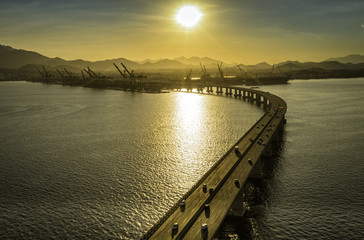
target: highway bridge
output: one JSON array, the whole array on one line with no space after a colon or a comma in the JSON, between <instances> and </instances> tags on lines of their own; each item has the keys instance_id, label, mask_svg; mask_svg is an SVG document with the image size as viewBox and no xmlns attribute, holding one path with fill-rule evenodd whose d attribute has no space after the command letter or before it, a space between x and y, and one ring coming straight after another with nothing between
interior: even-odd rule
<instances>
[{"instance_id":1,"label":"highway bridge","mask_svg":"<svg viewBox=\"0 0 364 240\"><path fill-rule=\"evenodd\" d=\"M178 201L141 239L149 239L163 240L172 239L186 239L191 240L196 239L212 239L227 214L238 216L243 216L245 210L244 205L244 184L249 177L259 177L262 173L262 156L268 155L272 155L272 142L279 139L278 134L282 129L285 122L285 115L287 107L285 101L275 95L252 88L212 86L204 87L195 87L198 92L205 92L212 94L224 95L237 98L251 102L265 109L265 113L223 157Z\"/></svg>"}]
</instances>

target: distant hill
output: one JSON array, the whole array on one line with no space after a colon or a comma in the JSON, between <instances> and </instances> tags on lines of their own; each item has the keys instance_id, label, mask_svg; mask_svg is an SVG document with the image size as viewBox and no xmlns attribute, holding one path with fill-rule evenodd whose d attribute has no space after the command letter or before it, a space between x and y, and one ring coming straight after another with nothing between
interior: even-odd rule
<instances>
[{"instance_id":1,"label":"distant hill","mask_svg":"<svg viewBox=\"0 0 364 240\"><path fill-rule=\"evenodd\" d=\"M14 49L8 46L0 45L0 67L2 68L6 68L15 69L27 64L31 63L38 64L44 64L50 60L51 59L47 57L35 52L23 50L20 50Z\"/></svg>"},{"instance_id":2,"label":"distant hill","mask_svg":"<svg viewBox=\"0 0 364 240\"><path fill-rule=\"evenodd\" d=\"M141 67L139 63L122 58L107 60L98 61L94 62L82 60L81 59L68 61L58 57L52 58L47 57L35 52L18 49L13 48L8 46L0 45L0 68L15 69L19 69L23 71L30 70L38 67L42 65L55 69L57 68L62 69L65 67L71 71L79 71L84 68L89 67L96 71L114 71L116 70L112 63L117 63L120 67L120 62L122 62L129 68L136 68Z\"/></svg>"},{"instance_id":3,"label":"distant hill","mask_svg":"<svg viewBox=\"0 0 364 240\"><path fill-rule=\"evenodd\" d=\"M208 71L215 75L217 68L217 63L222 61L207 57L180 57L172 59L165 59L153 60L149 59L139 62L129 60L124 58L110 59L92 62L80 59L74 60L65 60L61 58L50 58L35 52L18 49L15 49L9 46L0 45L0 68L1 72L13 72L13 70L18 70L24 72L33 72L41 68L43 64L46 69L50 69L50 71L55 71L55 69L63 70L65 68L72 72L79 72L83 69L89 67L96 72L112 72L118 74L113 64L114 62L122 70L121 61L129 70L144 71L154 71L170 69L182 70L183 69L194 69L194 73L200 70L200 64L205 65ZM314 62L307 62L303 63L296 61L288 61L272 65L265 62L259 63L255 65L247 65L239 64L244 71L254 71L283 72L308 70L319 70L323 71L330 70L352 70L364 68L364 56L355 54L340 58L332 58L320 63ZM233 73L239 71L235 64L223 63L222 70Z\"/></svg>"},{"instance_id":4,"label":"distant hill","mask_svg":"<svg viewBox=\"0 0 364 240\"><path fill-rule=\"evenodd\" d=\"M180 62L175 60L164 59L153 63L148 62L141 65L140 68L143 69L177 69L186 68L186 65Z\"/></svg>"},{"instance_id":5,"label":"distant hill","mask_svg":"<svg viewBox=\"0 0 364 240\"><path fill-rule=\"evenodd\" d=\"M181 57L175 58L172 60L178 61L187 65L200 65L200 63L204 65L216 64L216 62L221 61L217 60L207 57L203 57L203 58L195 56L188 58L187 58L183 56Z\"/></svg>"},{"instance_id":6,"label":"distant hill","mask_svg":"<svg viewBox=\"0 0 364 240\"><path fill-rule=\"evenodd\" d=\"M51 66L47 65L46 68L47 72L48 71L56 72L56 69L61 70L59 71L64 72L64 68L71 72L79 72L80 70L81 69L77 68L67 65L63 65ZM27 64L17 69L18 70L24 72L37 72L39 68L39 70L41 70L43 65L37 64Z\"/></svg>"},{"instance_id":7,"label":"distant hill","mask_svg":"<svg viewBox=\"0 0 364 240\"><path fill-rule=\"evenodd\" d=\"M163 60L162 58L160 59L147 59L140 61L137 62L141 64L148 63L153 63Z\"/></svg>"},{"instance_id":8,"label":"distant hill","mask_svg":"<svg viewBox=\"0 0 364 240\"><path fill-rule=\"evenodd\" d=\"M255 65L257 67L264 68L268 68L272 67L272 66L265 62L262 62Z\"/></svg>"},{"instance_id":9,"label":"distant hill","mask_svg":"<svg viewBox=\"0 0 364 240\"><path fill-rule=\"evenodd\" d=\"M342 63L354 63L352 64L364 63L364 55L354 54L349 55L344 57L333 58L330 58L324 61L336 61Z\"/></svg>"}]
</instances>

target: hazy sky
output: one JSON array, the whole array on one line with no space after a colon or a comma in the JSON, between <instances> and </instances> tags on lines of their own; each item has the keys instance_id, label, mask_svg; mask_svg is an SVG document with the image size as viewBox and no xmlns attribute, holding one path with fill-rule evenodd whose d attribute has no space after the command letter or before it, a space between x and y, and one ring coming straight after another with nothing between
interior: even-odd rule
<instances>
[{"instance_id":1,"label":"hazy sky","mask_svg":"<svg viewBox=\"0 0 364 240\"><path fill-rule=\"evenodd\" d=\"M133 60L198 56L208 56L230 62L251 64L265 61L272 63L288 60L309 61L321 61L330 57L343 56L354 53L364 54L364 0L207 0L203 1L155 0L40 0L0 0L0 43L17 48L35 51L50 57L59 57L69 60L74 59L99 60L123 57ZM204 15L197 26L187 31L175 22L174 16L179 8L185 5L196 5Z\"/></svg>"}]
</instances>

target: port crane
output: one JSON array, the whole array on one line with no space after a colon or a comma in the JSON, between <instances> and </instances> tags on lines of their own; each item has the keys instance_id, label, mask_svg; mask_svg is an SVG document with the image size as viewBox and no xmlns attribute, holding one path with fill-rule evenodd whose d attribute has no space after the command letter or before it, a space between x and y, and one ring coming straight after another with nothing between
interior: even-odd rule
<instances>
[{"instance_id":1,"label":"port crane","mask_svg":"<svg viewBox=\"0 0 364 240\"><path fill-rule=\"evenodd\" d=\"M38 69L37 70L41 76L41 77L45 77L44 73L42 72Z\"/></svg>"},{"instance_id":2,"label":"port crane","mask_svg":"<svg viewBox=\"0 0 364 240\"><path fill-rule=\"evenodd\" d=\"M222 61L220 65L219 64L217 61L218 71L218 76L223 79L224 79L224 75L222 69L222 63L223 65Z\"/></svg>"},{"instance_id":3,"label":"port crane","mask_svg":"<svg viewBox=\"0 0 364 240\"><path fill-rule=\"evenodd\" d=\"M51 77L51 76L46 70L43 64L42 66L43 72L38 69L37 69L40 74L43 78Z\"/></svg>"},{"instance_id":4,"label":"port crane","mask_svg":"<svg viewBox=\"0 0 364 240\"><path fill-rule=\"evenodd\" d=\"M51 76L46 70L43 64L42 67L45 74L45 77L50 77Z\"/></svg>"},{"instance_id":5,"label":"port crane","mask_svg":"<svg viewBox=\"0 0 364 240\"><path fill-rule=\"evenodd\" d=\"M93 71L91 70L89 66L88 65L87 69L83 69L83 71L84 71L89 75L90 79L95 78L101 78L101 76L97 74ZM82 73L83 77L84 79L84 76Z\"/></svg>"},{"instance_id":6,"label":"port crane","mask_svg":"<svg viewBox=\"0 0 364 240\"><path fill-rule=\"evenodd\" d=\"M114 62L113 64L118 71L124 79L128 77L119 69L119 68Z\"/></svg>"},{"instance_id":7,"label":"port crane","mask_svg":"<svg viewBox=\"0 0 364 240\"><path fill-rule=\"evenodd\" d=\"M56 67L56 70L63 80L64 77L65 79L65 76L61 73L63 72L60 72Z\"/></svg>"},{"instance_id":8,"label":"port crane","mask_svg":"<svg viewBox=\"0 0 364 240\"><path fill-rule=\"evenodd\" d=\"M84 71L89 75L90 79L93 77L92 73L85 69L82 70ZM83 79L84 77L83 73L82 71Z\"/></svg>"},{"instance_id":9,"label":"port crane","mask_svg":"<svg viewBox=\"0 0 364 240\"><path fill-rule=\"evenodd\" d=\"M65 68L64 69L64 70L69 77L70 78L72 78L73 77L71 73Z\"/></svg>"},{"instance_id":10,"label":"port crane","mask_svg":"<svg viewBox=\"0 0 364 240\"><path fill-rule=\"evenodd\" d=\"M88 71L95 77L97 78L101 78L101 76L97 74L93 71L89 68L91 67L87 67Z\"/></svg>"},{"instance_id":11,"label":"port crane","mask_svg":"<svg viewBox=\"0 0 364 240\"><path fill-rule=\"evenodd\" d=\"M131 70L131 71L121 62L122 67L124 68L124 72L123 72L119 69L115 63L113 63L116 68L123 77L123 78L127 79L128 77L131 81L135 82L137 78L139 81L142 78L146 78L146 76L142 75L137 75L137 77L134 73L134 70Z\"/></svg>"},{"instance_id":12,"label":"port crane","mask_svg":"<svg viewBox=\"0 0 364 240\"><path fill-rule=\"evenodd\" d=\"M187 73L184 79L187 81L191 81L192 69L190 69Z\"/></svg>"},{"instance_id":13,"label":"port crane","mask_svg":"<svg viewBox=\"0 0 364 240\"><path fill-rule=\"evenodd\" d=\"M121 64L127 73L128 73L130 79L131 78L132 80L136 80L135 79L134 71L132 69L131 73L126 66L121 62Z\"/></svg>"},{"instance_id":14,"label":"port crane","mask_svg":"<svg viewBox=\"0 0 364 240\"><path fill-rule=\"evenodd\" d=\"M277 65L277 67L273 64L271 72L272 75L275 68L278 68L279 71L282 76L283 74L281 70L279 65L278 67Z\"/></svg>"},{"instance_id":15,"label":"port crane","mask_svg":"<svg viewBox=\"0 0 364 240\"><path fill-rule=\"evenodd\" d=\"M207 71L205 65L203 65L200 63L201 68L202 72L201 80L204 80L205 81L209 79L210 77L210 75Z\"/></svg>"},{"instance_id":16,"label":"port crane","mask_svg":"<svg viewBox=\"0 0 364 240\"><path fill-rule=\"evenodd\" d=\"M248 75L246 71L242 70L241 66L240 68L240 63L239 65L236 66L238 67L240 71L243 76L245 75L245 78L248 78Z\"/></svg>"}]
</instances>

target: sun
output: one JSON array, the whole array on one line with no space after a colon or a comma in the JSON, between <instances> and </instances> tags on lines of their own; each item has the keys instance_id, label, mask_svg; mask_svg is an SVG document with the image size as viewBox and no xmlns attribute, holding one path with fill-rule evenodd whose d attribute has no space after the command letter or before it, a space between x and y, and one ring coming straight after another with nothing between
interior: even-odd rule
<instances>
[{"instance_id":1,"label":"sun","mask_svg":"<svg viewBox=\"0 0 364 240\"><path fill-rule=\"evenodd\" d=\"M197 7L193 6L184 6L180 8L175 16L175 19L177 22L178 23L184 27L189 28L193 27L194 26L199 22L203 15Z\"/></svg>"}]
</instances>

